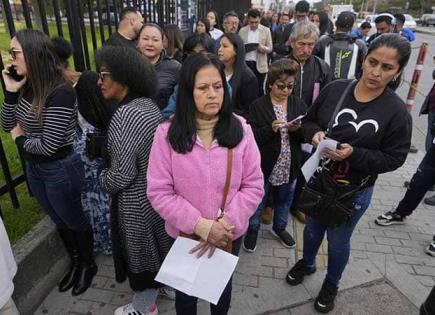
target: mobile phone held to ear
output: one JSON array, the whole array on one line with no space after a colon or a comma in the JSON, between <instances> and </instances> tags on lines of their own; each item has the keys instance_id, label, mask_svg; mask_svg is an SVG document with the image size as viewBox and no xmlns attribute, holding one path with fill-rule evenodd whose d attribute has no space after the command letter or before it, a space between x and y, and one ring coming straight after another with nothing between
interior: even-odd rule
<instances>
[{"instance_id":1,"label":"mobile phone held to ear","mask_svg":"<svg viewBox=\"0 0 435 315\"><path fill-rule=\"evenodd\" d=\"M18 82L22 80L24 77L18 74L15 67L12 65L11 64L8 68L8 76L9 76L14 80Z\"/></svg>"}]
</instances>

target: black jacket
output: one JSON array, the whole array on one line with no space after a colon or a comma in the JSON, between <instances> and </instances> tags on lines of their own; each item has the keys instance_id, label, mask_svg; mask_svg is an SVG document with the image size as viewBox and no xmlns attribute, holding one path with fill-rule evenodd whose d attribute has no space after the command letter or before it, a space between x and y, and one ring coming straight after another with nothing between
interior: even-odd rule
<instances>
[{"instance_id":1,"label":"black jacket","mask_svg":"<svg viewBox=\"0 0 435 315\"><path fill-rule=\"evenodd\" d=\"M403 101L390 88L386 88L383 93L373 100L368 102L358 102L354 97L354 86L346 96L340 110L334 118L334 124L329 137L341 143L347 143L353 146L353 152L345 161L335 163L336 165L349 163L349 168L346 172L345 176L356 184L369 175L372 176L366 185L373 185L378 174L392 171L398 168L405 162L411 142L412 120ZM339 99L351 80L335 80L325 87L315 102L309 109L306 117L303 122L305 138L309 141L316 132L326 130Z\"/></svg>"},{"instance_id":2,"label":"black jacket","mask_svg":"<svg viewBox=\"0 0 435 315\"><path fill-rule=\"evenodd\" d=\"M316 56L312 55L301 67L300 71L297 75L293 92L293 94L301 98L309 107L312 103L313 97L313 90L315 86L315 83L319 83L320 90L324 88L331 80L332 82L332 77L329 70L329 66L322 60ZM291 54L290 58L294 59Z\"/></svg>"},{"instance_id":3,"label":"black jacket","mask_svg":"<svg viewBox=\"0 0 435 315\"><path fill-rule=\"evenodd\" d=\"M279 46L277 51L276 52L282 55L288 55L291 51L291 47L287 46L286 45L286 44L288 41L292 31L292 29L295 23L290 23L285 26L282 36L282 39L284 43L284 45L281 45Z\"/></svg>"},{"instance_id":4,"label":"black jacket","mask_svg":"<svg viewBox=\"0 0 435 315\"><path fill-rule=\"evenodd\" d=\"M435 114L435 84L434 84L425 99L420 110L420 115L425 115L430 113ZM432 136L435 136L435 122L433 119L432 121L432 125L428 126L428 130L429 130Z\"/></svg>"},{"instance_id":5,"label":"black jacket","mask_svg":"<svg viewBox=\"0 0 435 315\"><path fill-rule=\"evenodd\" d=\"M240 83L237 89L237 91L233 85L232 77L228 83L232 86L233 100L233 104L234 112L246 118L248 117L249 110L250 106L258 97L258 92L259 90L258 85L258 81L255 75L249 67L245 66L242 72Z\"/></svg>"},{"instance_id":6,"label":"black jacket","mask_svg":"<svg viewBox=\"0 0 435 315\"><path fill-rule=\"evenodd\" d=\"M137 50L136 45L137 44L136 40L131 40L124 37L117 32L114 32L103 44L103 46L120 46L130 48L136 50Z\"/></svg>"},{"instance_id":7,"label":"black jacket","mask_svg":"<svg viewBox=\"0 0 435 315\"><path fill-rule=\"evenodd\" d=\"M167 106L169 98L173 92L174 88L178 83L181 64L177 61L167 56L162 54L162 56L158 63L155 65L155 69L158 82L158 90L156 100L158 107L162 110Z\"/></svg>"},{"instance_id":8,"label":"black jacket","mask_svg":"<svg viewBox=\"0 0 435 315\"><path fill-rule=\"evenodd\" d=\"M288 39L288 36L286 39L286 31L285 33L286 26L280 25L276 28L276 29L274 33L272 35L273 44L274 48L274 54L278 56L274 58L285 56L288 54L288 46L286 46L286 43Z\"/></svg>"},{"instance_id":9,"label":"black jacket","mask_svg":"<svg viewBox=\"0 0 435 315\"><path fill-rule=\"evenodd\" d=\"M261 167L266 181L267 181L279 156L281 149L281 137L280 132L273 132L272 127L272 122L277 119L269 95L264 95L253 103L250 108L249 117L248 121L251 125L261 156ZM290 134L291 163L290 176L290 181L295 180L302 164L302 155L301 144L303 142L303 127L297 131ZM303 101L294 95L290 95L288 99L287 114L288 121L292 120L298 116L307 112L307 106Z\"/></svg>"},{"instance_id":10,"label":"black jacket","mask_svg":"<svg viewBox=\"0 0 435 315\"><path fill-rule=\"evenodd\" d=\"M362 71L362 64L367 51L367 46L363 41L354 38L345 33L337 33L323 36L318 40L314 49L313 54L324 60L325 60L325 51L328 46L330 47L330 74L335 79L347 79L353 55L354 43L358 48L358 52L356 62L356 66L352 74L355 77L359 77ZM336 63L338 59L340 63ZM350 51L352 53L345 53Z\"/></svg>"}]
</instances>

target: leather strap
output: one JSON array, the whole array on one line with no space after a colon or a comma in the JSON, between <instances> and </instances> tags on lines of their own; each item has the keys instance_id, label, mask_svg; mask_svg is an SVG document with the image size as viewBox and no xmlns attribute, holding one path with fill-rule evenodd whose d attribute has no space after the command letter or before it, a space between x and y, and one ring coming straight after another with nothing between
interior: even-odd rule
<instances>
[{"instance_id":1,"label":"leather strap","mask_svg":"<svg viewBox=\"0 0 435 315\"><path fill-rule=\"evenodd\" d=\"M331 137L333 125L335 118L341 108L346 97L352 87L352 86L356 85L357 81L358 80L352 80L346 87L343 93L340 97L339 101L337 103L331 118L328 124L328 126L326 132L326 136L330 138L332 138L332 135Z\"/></svg>"},{"instance_id":2,"label":"leather strap","mask_svg":"<svg viewBox=\"0 0 435 315\"><path fill-rule=\"evenodd\" d=\"M227 152L227 163L226 176L223 195L219 213L217 220L218 220L224 217L225 211L224 211L230 186L232 173L232 169L233 153L232 149L228 149ZM190 235L180 231L180 235L184 237L190 238L196 240L200 240L200 237L194 234ZM232 241L230 240L222 249L230 253L232 252Z\"/></svg>"},{"instance_id":3,"label":"leather strap","mask_svg":"<svg viewBox=\"0 0 435 315\"><path fill-rule=\"evenodd\" d=\"M224 211L228 194L231 181L232 169L232 165L233 153L232 149L228 149L227 152L227 162L226 177L223 195L222 200L220 207L223 215Z\"/></svg>"}]
</instances>

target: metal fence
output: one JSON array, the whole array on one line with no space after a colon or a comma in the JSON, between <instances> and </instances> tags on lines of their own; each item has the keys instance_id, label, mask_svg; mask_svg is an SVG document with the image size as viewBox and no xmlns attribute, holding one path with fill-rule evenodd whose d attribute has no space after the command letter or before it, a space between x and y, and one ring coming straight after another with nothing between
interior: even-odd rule
<instances>
[{"instance_id":1,"label":"metal fence","mask_svg":"<svg viewBox=\"0 0 435 315\"><path fill-rule=\"evenodd\" d=\"M146 22L154 22L161 25L177 22L177 0L62 0L33 0L31 6L28 0L21 0L21 6L20 10L25 22L25 27L31 29L37 27L50 36L58 35L64 37L69 37L74 48L74 63L77 70L91 69L90 48L88 44L88 36L91 35L91 43L93 50L97 49L117 28L119 20L119 15L123 7L128 6L134 7L141 12ZM7 27L12 37L16 30L15 22L12 10L17 11L17 6L11 6L8 0L1 0L3 7L3 20L7 22ZM54 23L56 27L55 32L49 26ZM66 30L68 34L64 34Z\"/></svg>"},{"instance_id":2,"label":"metal fence","mask_svg":"<svg viewBox=\"0 0 435 315\"><path fill-rule=\"evenodd\" d=\"M128 6L134 7L141 12L146 22L155 22L161 25L169 23L177 23L177 0L32 0L21 0L21 5L11 5L10 0L0 0L1 16L7 30L12 38L18 29L24 28L41 30L51 37L60 36L70 40L74 49L73 57L75 68L79 71L92 68L93 52L117 29L120 13L123 7ZM19 202L15 187L24 182L26 178L24 172L12 178L3 144L0 140L0 166L4 176L5 184L0 187L0 196L8 192L14 208L19 208ZM0 71L4 68L3 59L0 57ZM1 78L2 90L5 91L4 83Z\"/></svg>"},{"instance_id":3,"label":"metal fence","mask_svg":"<svg viewBox=\"0 0 435 315\"><path fill-rule=\"evenodd\" d=\"M250 0L29 0L13 1L19 3L11 5L10 0L0 0L1 16L9 35L13 37L17 30L24 28L41 30L51 37L60 36L70 40L74 50L73 59L76 70L92 69L94 52L117 28L121 10L126 6L134 7L143 15L145 22L154 22L162 26L166 24L175 23L179 25L185 35L192 31L194 17L205 17L208 10L213 9L217 11L221 17L225 11L235 10L240 13L246 11L250 5ZM0 195L9 193L13 206L18 209L19 205L15 187L25 181L25 174L20 174L13 178L8 165L4 148L0 140L0 165L4 175L5 185L0 186ZM3 61L0 57L0 71L4 68ZM1 79L2 88L5 89L3 80Z\"/></svg>"}]
</instances>

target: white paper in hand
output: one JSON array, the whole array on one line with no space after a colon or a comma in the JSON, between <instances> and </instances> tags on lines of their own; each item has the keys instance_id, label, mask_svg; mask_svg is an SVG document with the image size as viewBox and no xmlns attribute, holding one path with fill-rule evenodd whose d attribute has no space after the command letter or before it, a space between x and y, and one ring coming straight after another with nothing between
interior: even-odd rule
<instances>
[{"instance_id":1,"label":"white paper in hand","mask_svg":"<svg viewBox=\"0 0 435 315\"><path fill-rule=\"evenodd\" d=\"M208 301L216 305L223 291L234 271L238 261L238 257L217 248L212 258L208 258L208 252L198 259L195 254L189 254L189 251L200 242L182 237L178 237L171 248L162 265L155 279L157 281L165 284L189 295L197 297Z\"/></svg>"},{"instance_id":2,"label":"white paper in hand","mask_svg":"<svg viewBox=\"0 0 435 315\"><path fill-rule=\"evenodd\" d=\"M332 139L326 138L319 143L319 144L316 150L312 156L305 162L301 169L307 183L313 175L319 165L320 160L322 156L321 153L325 148L331 149L332 150L336 150L338 142Z\"/></svg>"}]
</instances>

